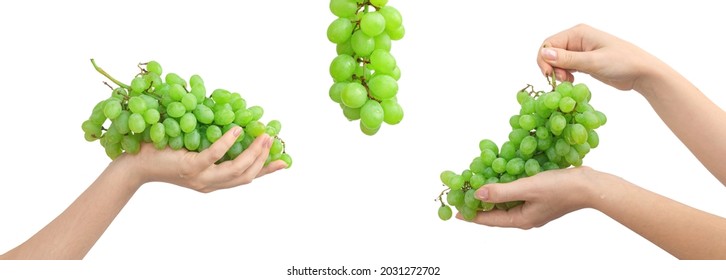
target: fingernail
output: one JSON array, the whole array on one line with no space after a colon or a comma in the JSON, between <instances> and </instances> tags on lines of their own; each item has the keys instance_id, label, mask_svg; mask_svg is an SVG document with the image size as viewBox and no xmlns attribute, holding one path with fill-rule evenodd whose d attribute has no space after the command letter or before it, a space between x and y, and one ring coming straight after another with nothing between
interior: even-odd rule
<instances>
[{"instance_id":1,"label":"fingernail","mask_svg":"<svg viewBox=\"0 0 726 280\"><path fill-rule=\"evenodd\" d=\"M554 49L548 48L542 48L542 51L541 51L543 58L545 58L547 60L553 61L557 59L557 53Z\"/></svg>"},{"instance_id":2,"label":"fingernail","mask_svg":"<svg viewBox=\"0 0 726 280\"><path fill-rule=\"evenodd\" d=\"M268 136L268 140L267 138L265 145L266 145L266 148L270 148L272 144L273 140L273 138Z\"/></svg>"},{"instance_id":3,"label":"fingernail","mask_svg":"<svg viewBox=\"0 0 726 280\"><path fill-rule=\"evenodd\" d=\"M488 188L482 187L475 192L475 197L479 199L479 200L486 201L489 197L489 193Z\"/></svg>"},{"instance_id":4,"label":"fingernail","mask_svg":"<svg viewBox=\"0 0 726 280\"><path fill-rule=\"evenodd\" d=\"M239 136L241 133L241 129L242 131L241 127L236 127L234 128L233 129L233 135L235 136Z\"/></svg>"}]
</instances>

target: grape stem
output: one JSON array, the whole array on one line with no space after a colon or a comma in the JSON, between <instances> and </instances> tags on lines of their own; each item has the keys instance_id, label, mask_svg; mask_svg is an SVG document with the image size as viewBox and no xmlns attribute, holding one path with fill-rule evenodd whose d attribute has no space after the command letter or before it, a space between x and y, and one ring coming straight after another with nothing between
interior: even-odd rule
<instances>
[{"instance_id":1,"label":"grape stem","mask_svg":"<svg viewBox=\"0 0 726 280\"><path fill-rule=\"evenodd\" d=\"M448 189L447 187L446 189L442 190L438 197L438 201L440 201L443 207L445 204L443 202L443 198L442 198L444 194ZM437 200L436 198L435 201Z\"/></svg>"},{"instance_id":2,"label":"grape stem","mask_svg":"<svg viewBox=\"0 0 726 280\"><path fill-rule=\"evenodd\" d=\"M552 91L555 91L556 89L556 84L557 86L555 73L553 70L551 77L553 79L551 79ZM548 83L550 82L548 77Z\"/></svg>"},{"instance_id":3,"label":"grape stem","mask_svg":"<svg viewBox=\"0 0 726 280\"><path fill-rule=\"evenodd\" d=\"M127 85L119 81L111 76L96 64L94 59L92 57L91 62L93 66L94 66L95 70L116 84L117 85L126 89L130 90L130 86Z\"/></svg>"}]
</instances>

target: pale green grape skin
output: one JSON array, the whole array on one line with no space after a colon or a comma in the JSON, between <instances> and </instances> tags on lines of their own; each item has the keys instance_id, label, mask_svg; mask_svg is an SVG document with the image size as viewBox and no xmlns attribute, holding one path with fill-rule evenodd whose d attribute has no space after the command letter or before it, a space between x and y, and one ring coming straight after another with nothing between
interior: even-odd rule
<instances>
[{"instance_id":1,"label":"pale green grape skin","mask_svg":"<svg viewBox=\"0 0 726 280\"><path fill-rule=\"evenodd\" d=\"M440 179L442 183L442 184L447 185L449 180L454 176L457 174L452 171L446 170L448 171L442 171L444 172L440 173Z\"/></svg>"},{"instance_id":2,"label":"pale green grape skin","mask_svg":"<svg viewBox=\"0 0 726 280\"><path fill-rule=\"evenodd\" d=\"M234 121L236 117L235 113L231 110L227 109L223 109L223 110L216 112L215 116L214 117L214 124L221 126L227 125L233 122L235 122Z\"/></svg>"},{"instance_id":3,"label":"pale green grape skin","mask_svg":"<svg viewBox=\"0 0 726 280\"><path fill-rule=\"evenodd\" d=\"M461 212L464 219L468 221L472 221L476 218L477 212L477 210L464 206L462 207L461 208Z\"/></svg>"},{"instance_id":4,"label":"pale green grape skin","mask_svg":"<svg viewBox=\"0 0 726 280\"><path fill-rule=\"evenodd\" d=\"M507 162L506 169L507 174L514 176L521 174L524 170L525 161L520 158L515 158Z\"/></svg>"},{"instance_id":5,"label":"pale green grape skin","mask_svg":"<svg viewBox=\"0 0 726 280\"><path fill-rule=\"evenodd\" d=\"M259 119L263 116L264 112L263 108L258 106L253 106L248 108L248 109L252 114L252 120L255 121L259 120Z\"/></svg>"},{"instance_id":6,"label":"pale green grape skin","mask_svg":"<svg viewBox=\"0 0 726 280\"><path fill-rule=\"evenodd\" d=\"M571 82L569 82L565 81L567 82L562 82L556 86L556 91L560 93L562 98L567 96L570 97L572 96L572 92L573 86Z\"/></svg>"},{"instance_id":7,"label":"pale green grape skin","mask_svg":"<svg viewBox=\"0 0 726 280\"><path fill-rule=\"evenodd\" d=\"M130 98L128 102L128 106L129 110L133 113L139 114L143 114L146 110L147 108L147 104L145 100L139 96L135 96Z\"/></svg>"},{"instance_id":8,"label":"pale green grape skin","mask_svg":"<svg viewBox=\"0 0 726 280\"><path fill-rule=\"evenodd\" d=\"M396 80L392 77L388 75L381 74L375 76L368 81L368 87L371 92L371 94L383 100L392 98L397 94L398 90L398 84Z\"/></svg>"},{"instance_id":9,"label":"pale green grape skin","mask_svg":"<svg viewBox=\"0 0 726 280\"><path fill-rule=\"evenodd\" d=\"M479 173L483 173L487 166L484 163L484 162L481 157L476 157L478 158L473 159L469 166L469 169L473 172Z\"/></svg>"},{"instance_id":10,"label":"pale green grape skin","mask_svg":"<svg viewBox=\"0 0 726 280\"><path fill-rule=\"evenodd\" d=\"M350 121L352 121L360 119L360 108L351 108L342 104L339 106L341 106L344 116Z\"/></svg>"},{"instance_id":11,"label":"pale green grape skin","mask_svg":"<svg viewBox=\"0 0 726 280\"><path fill-rule=\"evenodd\" d=\"M361 19L360 24L360 29L367 35L371 37L377 36L384 32L386 25L385 19L383 15L379 13L374 11L375 12L369 12L364 14Z\"/></svg>"},{"instance_id":12,"label":"pale green grape skin","mask_svg":"<svg viewBox=\"0 0 726 280\"><path fill-rule=\"evenodd\" d=\"M537 139L533 136L529 135L524 138L521 142L520 147L520 152L524 154L533 154L536 150L538 146L538 144Z\"/></svg>"},{"instance_id":13,"label":"pale green grape skin","mask_svg":"<svg viewBox=\"0 0 726 280\"><path fill-rule=\"evenodd\" d=\"M504 173L506 170L507 160L501 157L494 160L491 167L493 171L499 174Z\"/></svg>"},{"instance_id":14,"label":"pale green grape skin","mask_svg":"<svg viewBox=\"0 0 726 280\"><path fill-rule=\"evenodd\" d=\"M157 143L163 140L163 139L166 135L166 130L163 124L164 123L160 123L156 122L158 123L153 124L149 130L150 130L150 135L152 142Z\"/></svg>"},{"instance_id":15,"label":"pale green grape skin","mask_svg":"<svg viewBox=\"0 0 726 280\"><path fill-rule=\"evenodd\" d=\"M194 110L193 113L199 123L206 124L211 124L214 120L215 115L214 114L212 110L208 107L202 104L198 104Z\"/></svg>"},{"instance_id":16,"label":"pale green grape skin","mask_svg":"<svg viewBox=\"0 0 726 280\"><path fill-rule=\"evenodd\" d=\"M398 40L402 39L405 35L405 29L403 25L400 25L397 29L388 31L389 30L387 30L389 37L390 35L391 40Z\"/></svg>"},{"instance_id":17,"label":"pale green grape skin","mask_svg":"<svg viewBox=\"0 0 726 280\"><path fill-rule=\"evenodd\" d=\"M483 175L479 174L473 174L470 180L470 184L472 188L477 189L484 185L486 181L486 179Z\"/></svg>"},{"instance_id":18,"label":"pale green grape skin","mask_svg":"<svg viewBox=\"0 0 726 280\"><path fill-rule=\"evenodd\" d=\"M171 118L166 118L163 122L166 132L167 136L171 138L173 138L177 137L181 135L181 129L179 124L175 119Z\"/></svg>"},{"instance_id":19,"label":"pale green grape skin","mask_svg":"<svg viewBox=\"0 0 726 280\"><path fill-rule=\"evenodd\" d=\"M251 122L253 118L253 114L250 110L246 109L240 109L235 112L235 118L234 123L235 123L241 126L245 126L250 122ZM213 112L212 115L212 122L214 118Z\"/></svg>"},{"instance_id":20,"label":"pale green grape skin","mask_svg":"<svg viewBox=\"0 0 726 280\"><path fill-rule=\"evenodd\" d=\"M197 74L193 74L189 79L189 84L192 88L201 87L199 86L203 87L204 86L204 82L203 78L199 75Z\"/></svg>"},{"instance_id":21,"label":"pale green grape skin","mask_svg":"<svg viewBox=\"0 0 726 280\"><path fill-rule=\"evenodd\" d=\"M277 120L271 120L267 125L268 127L272 127L279 133L281 130L281 122Z\"/></svg>"},{"instance_id":22,"label":"pale green grape skin","mask_svg":"<svg viewBox=\"0 0 726 280\"><path fill-rule=\"evenodd\" d=\"M146 123L142 115L138 114L139 113L134 113L129 116L128 122L129 130L135 133L142 133L146 128Z\"/></svg>"},{"instance_id":23,"label":"pale green grape skin","mask_svg":"<svg viewBox=\"0 0 726 280\"><path fill-rule=\"evenodd\" d=\"M441 220L445 221L451 219L452 215L453 215L452 210L449 206L445 205L443 205L439 208L438 213L438 215Z\"/></svg>"},{"instance_id":24,"label":"pale green grape skin","mask_svg":"<svg viewBox=\"0 0 726 280\"><path fill-rule=\"evenodd\" d=\"M490 167L493 162L497 157L496 153L489 149L485 149L480 153L480 157L485 167Z\"/></svg>"},{"instance_id":25,"label":"pale green grape skin","mask_svg":"<svg viewBox=\"0 0 726 280\"><path fill-rule=\"evenodd\" d=\"M169 93L170 96L173 101L181 101L184 95L187 94L185 88L178 84L175 84L170 86Z\"/></svg>"},{"instance_id":26,"label":"pale green grape skin","mask_svg":"<svg viewBox=\"0 0 726 280\"><path fill-rule=\"evenodd\" d=\"M256 138L265 132L266 126L262 123L258 121L253 121L248 124L245 128L245 132L251 136Z\"/></svg>"},{"instance_id":27,"label":"pale green grape skin","mask_svg":"<svg viewBox=\"0 0 726 280\"><path fill-rule=\"evenodd\" d=\"M140 143L138 137L137 137L133 135L125 135L122 141L121 142L121 148L130 154L137 154L140 149Z\"/></svg>"},{"instance_id":28,"label":"pale green grape skin","mask_svg":"<svg viewBox=\"0 0 726 280\"><path fill-rule=\"evenodd\" d=\"M181 87L186 88L187 84L186 81L177 74L173 73L168 73L165 77L165 79L166 83L172 85L172 86L176 84L176 85L180 85Z\"/></svg>"},{"instance_id":29,"label":"pale green grape skin","mask_svg":"<svg viewBox=\"0 0 726 280\"><path fill-rule=\"evenodd\" d=\"M180 125L180 129L185 133L190 133L196 129L197 125L197 120L195 116L191 113L186 113L180 118L179 125Z\"/></svg>"},{"instance_id":30,"label":"pale green grape skin","mask_svg":"<svg viewBox=\"0 0 726 280\"><path fill-rule=\"evenodd\" d=\"M383 16L385 23L385 28L389 33L398 29L402 26L402 18L398 10L390 6L384 6L377 11Z\"/></svg>"},{"instance_id":31,"label":"pale green grape skin","mask_svg":"<svg viewBox=\"0 0 726 280\"><path fill-rule=\"evenodd\" d=\"M195 130L185 134L184 137L184 146L187 150L194 151L198 149L201 143L201 136L199 131L195 129Z\"/></svg>"},{"instance_id":32,"label":"pale green grape skin","mask_svg":"<svg viewBox=\"0 0 726 280\"><path fill-rule=\"evenodd\" d=\"M185 114L186 113L186 109L182 103L176 101L171 103L167 107L167 111L166 111L169 117L175 118L179 118Z\"/></svg>"},{"instance_id":33,"label":"pale green grape skin","mask_svg":"<svg viewBox=\"0 0 726 280\"><path fill-rule=\"evenodd\" d=\"M521 116L520 116L518 121L521 128L527 131L531 131L532 130L536 127L536 123L535 118L531 115L523 115Z\"/></svg>"},{"instance_id":34,"label":"pale green grape skin","mask_svg":"<svg viewBox=\"0 0 726 280\"><path fill-rule=\"evenodd\" d=\"M352 0L331 0L329 7L331 12L335 15L342 18L348 18L353 16L357 12L358 8L356 1Z\"/></svg>"},{"instance_id":35,"label":"pale green grape skin","mask_svg":"<svg viewBox=\"0 0 726 280\"><path fill-rule=\"evenodd\" d=\"M336 45L336 53L339 55L348 55L352 56L356 54L355 53L352 47L350 40L348 40L344 42Z\"/></svg>"},{"instance_id":36,"label":"pale green grape skin","mask_svg":"<svg viewBox=\"0 0 726 280\"><path fill-rule=\"evenodd\" d=\"M581 124L577 123L573 125L572 126L570 134L575 144L582 144L586 143L588 134L586 128Z\"/></svg>"},{"instance_id":37,"label":"pale green grape skin","mask_svg":"<svg viewBox=\"0 0 726 280\"><path fill-rule=\"evenodd\" d=\"M590 94L590 92L588 88L585 84L580 83L573 86L572 91L571 89L572 94L572 98L578 103L587 101Z\"/></svg>"},{"instance_id":38,"label":"pale green grape skin","mask_svg":"<svg viewBox=\"0 0 726 280\"><path fill-rule=\"evenodd\" d=\"M384 122L390 125L395 125L401 122L404 116L404 112L401 106L396 101L388 99L390 100L385 100L380 103L382 107L384 115Z\"/></svg>"},{"instance_id":39,"label":"pale green grape skin","mask_svg":"<svg viewBox=\"0 0 726 280\"><path fill-rule=\"evenodd\" d=\"M455 190L461 189L464 185L465 182L462 176L458 175L452 176L449 180L447 185L450 189Z\"/></svg>"},{"instance_id":40,"label":"pale green grape skin","mask_svg":"<svg viewBox=\"0 0 726 280\"><path fill-rule=\"evenodd\" d=\"M148 87L147 81L144 80L143 77L135 77L132 81L130 87L131 85L131 91L134 93L138 94L144 92Z\"/></svg>"},{"instance_id":41,"label":"pale green grape skin","mask_svg":"<svg viewBox=\"0 0 726 280\"><path fill-rule=\"evenodd\" d=\"M122 110L122 106L120 101L113 99L115 100L108 100L105 104L103 110L105 117L111 120L115 119L120 115Z\"/></svg>"},{"instance_id":42,"label":"pale green grape skin","mask_svg":"<svg viewBox=\"0 0 726 280\"><path fill-rule=\"evenodd\" d=\"M385 6L387 4L388 0L371 0L370 3L376 7L380 7L378 8Z\"/></svg>"},{"instance_id":43,"label":"pale green grape skin","mask_svg":"<svg viewBox=\"0 0 726 280\"><path fill-rule=\"evenodd\" d=\"M359 30L354 32L351 38L351 45L353 49L358 56L364 57L368 57L372 53L375 48L375 41L371 36L366 35L363 31Z\"/></svg>"},{"instance_id":44,"label":"pale green grape skin","mask_svg":"<svg viewBox=\"0 0 726 280\"><path fill-rule=\"evenodd\" d=\"M170 138L168 144L170 148L174 150L178 150L184 147L184 137L180 134L179 136L173 137Z\"/></svg>"},{"instance_id":45,"label":"pale green grape skin","mask_svg":"<svg viewBox=\"0 0 726 280\"><path fill-rule=\"evenodd\" d=\"M477 192L473 189L470 189L465 192L464 199L464 205L470 208L475 209L479 208L481 201L479 201L475 196L475 192Z\"/></svg>"},{"instance_id":46,"label":"pale green grape skin","mask_svg":"<svg viewBox=\"0 0 726 280\"><path fill-rule=\"evenodd\" d=\"M339 104L342 102L341 98L343 90L348 83L346 82L337 82L332 85L329 90L329 95L330 99Z\"/></svg>"},{"instance_id":47,"label":"pale green grape skin","mask_svg":"<svg viewBox=\"0 0 726 280\"><path fill-rule=\"evenodd\" d=\"M375 135L380 129L380 126L372 128L370 128L366 126L361 122L360 121L359 126L360 130L366 135L371 136Z\"/></svg>"},{"instance_id":48,"label":"pale green grape skin","mask_svg":"<svg viewBox=\"0 0 726 280\"><path fill-rule=\"evenodd\" d=\"M568 113L573 111L576 105L576 101L573 98L569 97L564 97L560 100L559 107L560 111L565 112L563 113Z\"/></svg>"},{"instance_id":49,"label":"pale green grape skin","mask_svg":"<svg viewBox=\"0 0 726 280\"><path fill-rule=\"evenodd\" d=\"M506 160L510 160L516 156L516 147L512 142L508 141L502 145L501 150L499 156L505 159Z\"/></svg>"},{"instance_id":50,"label":"pale green grape skin","mask_svg":"<svg viewBox=\"0 0 726 280\"><path fill-rule=\"evenodd\" d=\"M154 109L148 109L150 110L146 110L143 115L144 119L147 124L152 125L159 122L160 118L160 114L158 110Z\"/></svg>"},{"instance_id":51,"label":"pale green grape skin","mask_svg":"<svg viewBox=\"0 0 726 280\"><path fill-rule=\"evenodd\" d=\"M464 202L464 192L460 189L456 189L458 190L450 190L447 195L446 199L448 204L454 206L462 206Z\"/></svg>"},{"instance_id":52,"label":"pale green grape skin","mask_svg":"<svg viewBox=\"0 0 726 280\"><path fill-rule=\"evenodd\" d=\"M222 131L218 126L214 125L210 125L206 130L205 135L207 140L212 143L216 142L216 141L223 136Z\"/></svg>"},{"instance_id":53,"label":"pale green grape skin","mask_svg":"<svg viewBox=\"0 0 726 280\"><path fill-rule=\"evenodd\" d=\"M352 34L354 27L353 23L349 19L345 18L338 18L331 23L328 28L327 33L327 37L330 42L337 44L343 43L349 40Z\"/></svg>"},{"instance_id":54,"label":"pale green grape skin","mask_svg":"<svg viewBox=\"0 0 726 280\"><path fill-rule=\"evenodd\" d=\"M596 131L592 130L591 129L588 133L588 137L587 141L590 147L593 148L597 148L597 147L599 144L599 136Z\"/></svg>"},{"instance_id":55,"label":"pale green grape skin","mask_svg":"<svg viewBox=\"0 0 726 280\"><path fill-rule=\"evenodd\" d=\"M160 64L156 61L152 61L154 60L147 62L146 68L148 72L155 73L156 75L161 76L162 74L162 68Z\"/></svg>"},{"instance_id":56,"label":"pale green grape skin","mask_svg":"<svg viewBox=\"0 0 726 280\"><path fill-rule=\"evenodd\" d=\"M496 156L499 152L499 149L497 145L491 140L487 139L480 140L479 147L482 152L487 149L492 151Z\"/></svg>"},{"instance_id":57,"label":"pale green grape skin","mask_svg":"<svg viewBox=\"0 0 726 280\"><path fill-rule=\"evenodd\" d=\"M360 108L365 104L368 99L367 91L365 87L358 83L348 83L345 87L342 92L341 97L342 104L350 108Z\"/></svg>"},{"instance_id":58,"label":"pale green grape skin","mask_svg":"<svg viewBox=\"0 0 726 280\"><path fill-rule=\"evenodd\" d=\"M525 162L525 172L527 176L533 176L540 172L540 165L538 161L534 159L530 159Z\"/></svg>"},{"instance_id":59,"label":"pale green grape skin","mask_svg":"<svg viewBox=\"0 0 726 280\"><path fill-rule=\"evenodd\" d=\"M375 49L372 53L370 57L370 65L377 73L388 74L392 73L396 66L396 60L388 51L380 49Z\"/></svg>"},{"instance_id":60,"label":"pale green grape skin","mask_svg":"<svg viewBox=\"0 0 726 280\"><path fill-rule=\"evenodd\" d=\"M284 153L280 156L280 160L284 161L285 162L287 166L286 168L290 168L292 165L292 159L290 155L286 153Z\"/></svg>"},{"instance_id":61,"label":"pale green grape skin","mask_svg":"<svg viewBox=\"0 0 726 280\"><path fill-rule=\"evenodd\" d=\"M384 116L384 112L381 104L376 101L372 100L368 100L361 108L360 114L361 118L361 124L370 129L374 129L380 127L383 122Z\"/></svg>"},{"instance_id":62,"label":"pale green grape skin","mask_svg":"<svg viewBox=\"0 0 726 280\"><path fill-rule=\"evenodd\" d=\"M187 111L191 111L195 109L197 105L197 99L193 94L189 93L183 95L181 102Z\"/></svg>"},{"instance_id":63,"label":"pale green grape skin","mask_svg":"<svg viewBox=\"0 0 726 280\"><path fill-rule=\"evenodd\" d=\"M374 52L376 50L383 50L389 52L390 52L392 45L390 36L386 33L384 32L379 35L374 37L375 48ZM351 49L352 51L352 46Z\"/></svg>"}]
</instances>

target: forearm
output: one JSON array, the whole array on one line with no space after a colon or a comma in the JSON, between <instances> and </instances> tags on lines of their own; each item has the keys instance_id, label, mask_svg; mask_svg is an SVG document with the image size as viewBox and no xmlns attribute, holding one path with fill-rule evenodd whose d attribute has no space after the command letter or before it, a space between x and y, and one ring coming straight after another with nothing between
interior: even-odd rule
<instances>
[{"instance_id":1,"label":"forearm","mask_svg":"<svg viewBox=\"0 0 726 280\"><path fill-rule=\"evenodd\" d=\"M722 160L726 153L726 128L723 124L726 119L726 113L709 99L705 95L686 79L671 68L664 64L653 68L656 69L644 78L635 89L643 95L666 124L700 161L722 184L726 185L726 161Z\"/></svg>"},{"instance_id":2,"label":"forearm","mask_svg":"<svg viewBox=\"0 0 726 280\"><path fill-rule=\"evenodd\" d=\"M644 189L615 176L598 172L593 176L600 176L590 182L597 182L590 189L592 196L590 203L591 207L600 211L642 236L679 259L726 259L726 219L693 208Z\"/></svg>"},{"instance_id":3,"label":"forearm","mask_svg":"<svg viewBox=\"0 0 726 280\"><path fill-rule=\"evenodd\" d=\"M110 164L107 168L88 189L81 194L68 208L55 219L27 241L0 257L10 259L82 259L87 253L142 184L134 179L133 174L128 174L132 169L124 165L133 164L125 155Z\"/></svg>"}]
</instances>

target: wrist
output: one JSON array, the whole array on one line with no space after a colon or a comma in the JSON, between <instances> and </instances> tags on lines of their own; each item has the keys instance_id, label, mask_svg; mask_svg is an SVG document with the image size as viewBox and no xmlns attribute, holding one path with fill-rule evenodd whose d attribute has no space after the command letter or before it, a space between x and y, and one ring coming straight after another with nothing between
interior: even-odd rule
<instances>
[{"instance_id":1,"label":"wrist","mask_svg":"<svg viewBox=\"0 0 726 280\"><path fill-rule=\"evenodd\" d=\"M143 174L143 169L138 161L138 157L126 154L123 154L111 162L107 168L108 171L115 176L117 180L125 186L131 189L136 190L142 185L148 182L148 179Z\"/></svg>"}]
</instances>

